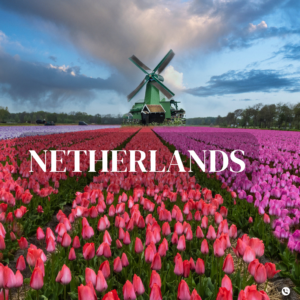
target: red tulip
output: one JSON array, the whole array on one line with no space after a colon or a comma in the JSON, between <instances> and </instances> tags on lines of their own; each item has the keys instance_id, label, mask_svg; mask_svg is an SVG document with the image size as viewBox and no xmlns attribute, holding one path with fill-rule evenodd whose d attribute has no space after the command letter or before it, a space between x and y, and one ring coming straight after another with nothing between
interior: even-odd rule
<instances>
[{"instance_id":1,"label":"red tulip","mask_svg":"<svg viewBox=\"0 0 300 300\"><path fill-rule=\"evenodd\" d=\"M153 288L154 284L157 284L161 289L161 279L159 274L154 270L153 270L151 274L150 279L149 287L152 288Z\"/></svg>"},{"instance_id":2,"label":"red tulip","mask_svg":"<svg viewBox=\"0 0 300 300\"><path fill-rule=\"evenodd\" d=\"M256 268L259 264L259 263L258 259L256 259L252 261L248 266L248 271L254 278Z\"/></svg>"},{"instance_id":3,"label":"red tulip","mask_svg":"<svg viewBox=\"0 0 300 300\"><path fill-rule=\"evenodd\" d=\"M155 283L151 289L150 296L149 300L161 300L163 299L162 296L160 287L156 284Z\"/></svg>"},{"instance_id":4,"label":"red tulip","mask_svg":"<svg viewBox=\"0 0 300 300\"><path fill-rule=\"evenodd\" d=\"M120 257L117 257L114 261L113 265L114 269L114 272L118 273L121 272L123 267L122 268L122 263Z\"/></svg>"},{"instance_id":5,"label":"red tulip","mask_svg":"<svg viewBox=\"0 0 300 300\"><path fill-rule=\"evenodd\" d=\"M264 249L265 247L263 241L257 238L251 238L249 242L249 246L253 249L257 257L261 257L264 253Z\"/></svg>"},{"instance_id":6,"label":"red tulip","mask_svg":"<svg viewBox=\"0 0 300 300\"><path fill-rule=\"evenodd\" d=\"M80 242L80 240L78 236L75 236L73 240L73 244L72 245L74 249L77 249L81 247Z\"/></svg>"},{"instance_id":7,"label":"red tulip","mask_svg":"<svg viewBox=\"0 0 300 300\"><path fill-rule=\"evenodd\" d=\"M203 216L202 220L201 221L201 227L206 229L208 225L208 220L207 216Z\"/></svg>"},{"instance_id":8,"label":"red tulip","mask_svg":"<svg viewBox=\"0 0 300 300\"><path fill-rule=\"evenodd\" d=\"M267 279L267 274L265 266L263 264L259 263L256 268L255 271L254 278L256 282L260 284L265 282Z\"/></svg>"},{"instance_id":9,"label":"red tulip","mask_svg":"<svg viewBox=\"0 0 300 300\"><path fill-rule=\"evenodd\" d=\"M45 238L45 235L41 227L38 227L36 234L37 238L37 240L41 240Z\"/></svg>"},{"instance_id":10,"label":"red tulip","mask_svg":"<svg viewBox=\"0 0 300 300\"><path fill-rule=\"evenodd\" d=\"M254 260L255 258L255 253L251 247L247 246L245 251L243 257L244 262L248 263L248 264Z\"/></svg>"},{"instance_id":11,"label":"red tulip","mask_svg":"<svg viewBox=\"0 0 300 300\"><path fill-rule=\"evenodd\" d=\"M194 289L191 295L191 296L190 300L201 300L201 297L200 296L195 289Z\"/></svg>"},{"instance_id":12,"label":"red tulip","mask_svg":"<svg viewBox=\"0 0 300 300\"><path fill-rule=\"evenodd\" d=\"M251 217L250 216L248 221L249 223L253 223L253 218Z\"/></svg>"},{"instance_id":13,"label":"red tulip","mask_svg":"<svg viewBox=\"0 0 300 300\"><path fill-rule=\"evenodd\" d=\"M90 281L93 285L94 287L96 284L96 274L94 270L90 268L86 268L85 271L85 282L89 282Z\"/></svg>"},{"instance_id":14,"label":"red tulip","mask_svg":"<svg viewBox=\"0 0 300 300\"><path fill-rule=\"evenodd\" d=\"M101 270L98 270L98 273L96 279L96 284L95 288L98 292L102 292L106 290L108 286L105 278Z\"/></svg>"},{"instance_id":15,"label":"red tulip","mask_svg":"<svg viewBox=\"0 0 300 300\"><path fill-rule=\"evenodd\" d=\"M13 272L9 267L5 266L3 269L3 288L7 289L11 289L11 288L15 287L15 276Z\"/></svg>"},{"instance_id":16,"label":"red tulip","mask_svg":"<svg viewBox=\"0 0 300 300\"><path fill-rule=\"evenodd\" d=\"M220 287L219 290L219 292L218 292L216 300L232 300L232 293L224 287Z\"/></svg>"},{"instance_id":17,"label":"red tulip","mask_svg":"<svg viewBox=\"0 0 300 300\"><path fill-rule=\"evenodd\" d=\"M190 300L191 295L190 292L188 285L184 280L181 280L181 281L178 286L177 297L177 299L182 300Z\"/></svg>"},{"instance_id":18,"label":"red tulip","mask_svg":"<svg viewBox=\"0 0 300 300\"><path fill-rule=\"evenodd\" d=\"M200 226L197 226L196 232L196 236L199 240L200 239L204 237L204 235Z\"/></svg>"},{"instance_id":19,"label":"red tulip","mask_svg":"<svg viewBox=\"0 0 300 300\"><path fill-rule=\"evenodd\" d=\"M135 253L142 253L144 248L141 240L137 237L136 238L135 242L135 246L134 250L135 248Z\"/></svg>"},{"instance_id":20,"label":"red tulip","mask_svg":"<svg viewBox=\"0 0 300 300\"><path fill-rule=\"evenodd\" d=\"M175 264L174 273L177 275L183 275L183 263L181 255L178 252L174 259Z\"/></svg>"},{"instance_id":21,"label":"red tulip","mask_svg":"<svg viewBox=\"0 0 300 300\"><path fill-rule=\"evenodd\" d=\"M38 268L34 268L32 275L31 274L30 287L33 289L38 290L42 288L44 284L43 279L43 274L41 270L37 267Z\"/></svg>"},{"instance_id":22,"label":"red tulip","mask_svg":"<svg viewBox=\"0 0 300 300\"><path fill-rule=\"evenodd\" d=\"M35 266L35 268L39 268L42 272L43 276L45 276L45 268L43 260L41 258L37 258Z\"/></svg>"},{"instance_id":23,"label":"red tulip","mask_svg":"<svg viewBox=\"0 0 300 300\"><path fill-rule=\"evenodd\" d=\"M224 273L228 274L232 274L234 271L234 264L233 259L231 255L232 254L228 254L225 259L223 265L222 269L224 272Z\"/></svg>"},{"instance_id":24,"label":"red tulip","mask_svg":"<svg viewBox=\"0 0 300 300\"><path fill-rule=\"evenodd\" d=\"M61 245L63 247L69 247L72 241L72 240L70 236L67 232L65 232L62 238Z\"/></svg>"},{"instance_id":25,"label":"red tulip","mask_svg":"<svg viewBox=\"0 0 300 300\"><path fill-rule=\"evenodd\" d=\"M216 239L213 245L214 253L215 256L218 257L222 257L224 254L224 249L222 243L220 239Z\"/></svg>"},{"instance_id":26,"label":"red tulip","mask_svg":"<svg viewBox=\"0 0 300 300\"><path fill-rule=\"evenodd\" d=\"M190 263L190 268L193 272L195 269L195 263L192 257L191 257L189 261Z\"/></svg>"},{"instance_id":27,"label":"red tulip","mask_svg":"<svg viewBox=\"0 0 300 300\"><path fill-rule=\"evenodd\" d=\"M162 233L164 236L168 236L171 232L170 226L168 222L165 222L162 227Z\"/></svg>"},{"instance_id":28,"label":"red tulip","mask_svg":"<svg viewBox=\"0 0 300 300\"><path fill-rule=\"evenodd\" d=\"M89 260L91 260L95 255L95 248L94 243L86 243L83 247L83 255L84 259Z\"/></svg>"},{"instance_id":29,"label":"red tulip","mask_svg":"<svg viewBox=\"0 0 300 300\"><path fill-rule=\"evenodd\" d=\"M124 300L135 300L136 298L136 296L133 285L132 284L128 279L123 287L123 294Z\"/></svg>"},{"instance_id":30,"label":"red tulip","mask_svg":"<svg viewBox=\"0 0 300 300\"><path fill-rule=\"evenodd\" d=\"M161 262L161 258L159 254L160 253L156 253L153 258L151 265L151 269L154 270L160 270L162 266Z\"/></svg>"},{"instance_id":31,"label":"red tulip","mask_svg":"<svg viewBox=\"0 0 300 300\"><path fill-rule=\"evenodd\" d=\"M129 263L126 253L123 253L121 258L122 266L122 267L126 267L130 264Z\"/></svg>"},{"instance_id":32,"label":"red tulip","mask_svg":"<svg viewBox=\"0 0 300 300\"><path fill-rule=\"evenodd\" d=\"M201 253L204 254L208 254L209 252L209 248L208 243L206 239L204 239L201 244Z\"/></svg>"},{"instance_id":33,"label":"red tulip","mask_svg":"<svg viewBox=\"0 0 300 300\"><path fill-rule=\"evenodd\" d=\"M229 230L229 237L232 238L236 238L237 236L237 229L236 225L232 224Z\"/></svg>"},{"instance_id":34,"label":"red tulip","mask_svg":"<svg viewBox=\"0 0 300 300\"><path fill-rule=\"evenodd\" d=\"M110 274L110 266L108 261L107 260L105 261L100 265L99 270L101 270L105 279L109 278Z\"/></svg>"},{"instance_id":35,"label":"red tulip","mask_svg":"<svg viewBox=\"0 0 300 300\"><path fill-rule=\"evenodd\" d=\"M90 239L93 235L94 237L94 231L92 227L87 225L86 225L82 228L82 232L81 232L83 240L84 239Z\"/></svg>"},{"instance_id":36,"label":"red tulip","mask_svg":"<svg viewBox=\"0 0 300 300\"><path fill-rule=\"evenodd\" d=\"M17 240L19 245L20 249L24 250L24 249L28 248L28 243L26 239L27 238L21 237L20 240Z\"/></svg>"},{"instance_id":37,"label":"red tulip","mask_svg":"<svg viewBox=\"0 0 300 300\"><path fill-rule=\"evenodd\" d=\"M129 245L131 243L130 236L129 232L127 231L126 230L125 236L123 240L123 242L125 245Z\"/></svg>"},{"instance_id":38,"label":"red tulip","mask_svg":"<svg viewBox=\"0 0 300 300\"><path fill-rule=\"evenodd\" d=\"M122 244L120 240L118 238L116 241L116 247L119 249L121 249L123 245Z\"/></svg>"},{"instance_id":39,"label":"red tulip","mask_svg":"<svg viewBox=\"0 0 300 300\"><path fill-rule=\"evenodd\" d=\"M191 266L190 262L188 260L184 260L183 263L183 277L189 277Z\"/></svg>"},{"instance_id":40,"label":"red tulip","mask_svg":"<svg viewBox=\"0 0 300 300\"><path fill-rule=\"evenodd\" d=\"M82 283L79 287L78 285L78 300L95 300L94 294L92 289L88 286L83 286Z\"/></svg>"},{"instance_id":41,"label":"red tulip","mask_svg":"<svg viewBox=\"0 0 300 300\"><path fill-rule=\"evenodd\" d=\"M145 290L144 286L140 277L135 274L134 273L133 282L134 290L137 295L142 295L145 291Z\"/></svg>"},{"instance_id":42,"label":"red tulip","mask_svg":"<svg viewBox=\"0 0 300 300\"><path fill-rule=\"evenodd\" d=\"M160 256L161 257L165 257L167 252L166 244L163 242L159 245L158 252Z\"/></svg>"},{"instance_id":43,"label":"red tulip","mask_svg":"<svg viewBox=\"0 0 300 300\"><path fill-rule=\"evenodd\" d=\"M64 264L61 270L62 271L59 271L57 276L56 278L56 282L60 283L64 285L66 285L70 283L72 279L72 277L70 269Z\"/></svg>"},{"instance_id":44,"label":"red tulip","mask_svg":"<svg viewBox=\"0 0 300 300\"><path fill-rule=\"evenodd\" d=\"M276 274L280 272L280 270L276 270L276 265L272 263L265 263L265 268L267 273L267 277L268 279L272 279Z\"/></svg>"},{"instance_id":45,"label":"red tulip","mask_svg":"<svg viewBox=\"0 0 300 300\"><path fill-rule=\"evenodd\" d=\"M24 255L20 255L18 259L17 260L16 265L16 269L22 271L26 269L26 265L25 260L23 256Z\"/></svg>"},{"instance_id":46,"label":"red tulip","mask_svg":"<svg viewBox=\"0 0 300 300\"><path fill-rule=\"evenodd\" d=\"M46 238L46 250L51 253L55 251L56 246L55 245L55 241L51 235L47 240Z\"/></svg>"},{"instance_id":47,"label":"red tulip","mask_svg":"<svg viewBox=\"0 0 300 300\"><path fill-rule=\"evenodd\" d=\"M263 217L264 224L265 223L270 223L270 217L265 213Z\"/></svg>"},{"instance_id":48,"label":"red tulip","mask_svg":"<svg viewBox=\"0 0 300 300\"><path fill-rule=\"evenodd\" d=\"M20 271L18 270L17 269L15 276L15 286L13 287L18 288L20 288L23 284L23 277Z\"/></svg>"},{"instance_id":49,"label":"red tulip","mask_svg":"<svg viewBox=\"0 0 300 300\"><path fill-rule=\"evenodd\" d=\"M76 254L74 249L73 246L70 250L68 258L70 261L76 260Z\"/></svg>"},{"instance_id":50,"label":"red tulip","mask_svg":"<svg viewBox=\"0 0 300 300\"><path fill-rule=\"evenodd\" d=\"M172 244L176 244L177 246L178 242L178 234L175 232L174 232L171 239Z\"/></svg>"},{"instance_id":51,"label":"red tulip","mask_svg":"<svg viewBox=\"0 0 300 300\"><path fill-rule=\"evenodd\" d=\"M227 275L225 275L222 280L221 285L221 287L225 288L232 293L232 283L230 279Z\"/></svg>"},{"instance_id":52,"label":"red tulip","mask_svg":"<svg viewBox=\"0 0 300 300\"><path fill-rule=\"evenodd\" d=\"M211 225L210 224L206 237L207 239L212 240L216 239L216 233L214 227Z\"/></svg>"},{"instance_id":53,"label":"red tulip","mask_svg":"<svg viewBox=\"0 0 300 300\"><path fill-rule=\"evenodd\" d=\"M195 268L195 272L200 275L204 274L205 272L205 266L204 261L200 258L198 258L196 262Z\"/></svg>"},{"instance_id":54,"label":"red tulip","mask_svg":"<svg viewBox=\"0 0 300 300\"><path fill-rule=\"evenodd\" d=\"M181 236L180 237L178 241L177 248L179 251L185 251L186 247L186 245L185 236L183 235Z\"/></svg>"}]
</instances>

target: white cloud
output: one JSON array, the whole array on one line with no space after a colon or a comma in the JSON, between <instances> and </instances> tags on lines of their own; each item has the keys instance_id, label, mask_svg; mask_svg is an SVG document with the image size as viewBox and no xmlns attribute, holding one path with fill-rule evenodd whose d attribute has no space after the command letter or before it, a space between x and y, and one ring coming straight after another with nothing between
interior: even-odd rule
<instances>
[{"instance_id":1,"label":"white cloud","mask_svg":"<svg viewBox=\"0 0 300 300\"><path fill-rule=\"evenodd\" d=\"M265 21L261 21L258 25L253 25L255 24L250 23L248 28L250 32L255 32L253 31L265 29L268 27Z\"/></svg>"},{"instance_id":2,"label":"white cloud","mask_svg":"<svg viewBox=\"0 0 300 300\"><path fill-rule=\"evenodd\" d=\"M168 66L163 73L164 81L166 85L166 86L170 86L170 88L172 87L178 90L182 90L186 88L183 83L183 73L179 73L181 72L175 70L173 66Z\"/></svg>"}]
</instances>

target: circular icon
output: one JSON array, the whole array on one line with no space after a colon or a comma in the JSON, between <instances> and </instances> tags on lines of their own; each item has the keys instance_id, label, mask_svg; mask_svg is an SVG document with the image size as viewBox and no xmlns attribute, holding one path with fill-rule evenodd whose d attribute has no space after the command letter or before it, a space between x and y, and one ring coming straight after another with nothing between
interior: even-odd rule
<instances>
[{"instance_id":1,"label":"circular icon","mask_svg":"<svg viewBox=\"0 0 300 300\"><path fill-rule=\"evenodd\" d=\"M282 295L287 296L290 294L290 289L288 287L284 287L282 290Z\"/></svg>"}]
</instances>

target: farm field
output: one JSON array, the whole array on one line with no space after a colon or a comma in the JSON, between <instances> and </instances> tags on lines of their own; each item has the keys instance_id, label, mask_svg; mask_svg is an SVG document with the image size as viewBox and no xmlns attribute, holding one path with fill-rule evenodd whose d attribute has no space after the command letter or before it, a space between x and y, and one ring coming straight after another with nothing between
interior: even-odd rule
<instances>
[{"instance_id":1,"label":"farm field","mask_svg":"<svg viewBox=\"0 0 300 300\"><path fill-rule=\"evenodd\" d=\"M196 300L203 299L234 300L250 300L284 299L280 291L286 286L291 289L290 299L299 299L300 287L300 267L298 262L300 247L300 194L299 184L300 156L299 133L270 131L194 127L118 128L114 126L96 126L90 131L91 126L60 126L40 128L45 131L35 131L30 127L20 131L7 127L1 132L0 199L0 299L79 299L83 300L102 299L106 300L163 299ZM102 150L140 150L145 152L144 167L150 170L150 156L148 150L156 150L156 167L158 171L170 165L175 150L180 151L186 172L179 172L177 167L171 166L168 172L142 172L138 166L136 172L101 172L101 162L96 163L96 172L89 172L89 158L81 153L80 172L74 172L74 155L69 155L60 166L65 172L43 172L36 162L31 173L29 150L35 150L43 161L46 150L95 150L95 160L102 160ZM188 150L193 150L204 160L203 150L221 150L229 154L236 149L244 150L245 171L237 173L226 170L216 173L202 172L195 163L192 167L193 172L189 172ZM129 158L124 153L118 152L118 170L129 168ZM216 170L222 167L222 157L217 156ZM50 153L46 152L46 164L50 168ZM238 166L230 162L229 166L236 171ZM209 155L205 166L209 170ZM19 132L29 134L20 138ZM113 163L109 155L110 169Z\"/></svg>"}]
</instances>

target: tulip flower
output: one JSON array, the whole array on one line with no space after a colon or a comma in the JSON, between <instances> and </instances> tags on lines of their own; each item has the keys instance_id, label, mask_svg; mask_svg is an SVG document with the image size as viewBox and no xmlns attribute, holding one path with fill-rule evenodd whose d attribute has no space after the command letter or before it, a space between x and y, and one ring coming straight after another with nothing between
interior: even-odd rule
<instances>
[{"instance_id":1,"label":"tulip flower","mask_svg":"<svg viewBox=\"0 0 300 300\"><path fill-rule=\"evenodd\" d=\"M162 266L160 254L159 256L159 253L156 253L153 258L151 265L151 269L154 270L160 270Z\"/></svg>"},{"instance_id":2,"label":"tulip flower","mask_svg":"<svg viewBox=\"0 0 300 300\"><path fill-rule=\"evenodd\" d=\"M132 284L128 279L122 289L123 293L124 300L135 300L136 298L136 296L133 285Z\"/></svg>"},{"instance_id":3,"label":"tulip flower","mask_svg":"<svg viewBox=\"0 0 300 300\"><path fill-rule=\"evenodd\" d=\"M135 245L135 249L134 247L135 253L142 253L144 248L141 240L137 237L136 236Z\"/></svg>"},{"instance_id":4,"label":"tulip flower","mask_svg":"<svg viewBox=\"0 0 300 300\"><path fill-rule=\"evenodd\" d=\"M96 274L94 270L90 268L86 268L85 271L85 281L88 282L90 281L93 285L94 287L96 284Z\"/></svg>"},{"instance_id":5,"label":"tulip flower","mask_svg":"<svg viewBox=\"0 0 300 300\"><path fill-rule=\"evenodd\" d=\"M65 232L62 238L61 245L63 247L69 247L72 241L72 240L70 236L67 232Z\"/></svg>"},{"instance_id":6,"label":"tulip flower","mask_svg":"<svg viewBox=\"0 0 300 300\"><path fill-rule=\"evenodd\" d=\"M177 275L183 275L183 263L181 255L178 252L174 259L175 264L174 273Z\"/></svg>"},{"instance_id":7,"label":"tulip flower","mask_svg":"<svg viewBox=\"0 0 300 300\"><path fill-rule=\"evenodd\" d=\"M62 271L59 271L57 276L56 278L56 282L60 283L64 285L66 285L70 283L72 278L71 272L69 268L64 264L61 270Z\"/></svg>"},{"instance_id":8,"label":"tulip flower","mask_svg":"<svg viewBox=\"0 0 300 300\"><path fill-rule=\"evenodd\" d=\"M151 289L150 296L149 300L161 300L163 299L162 296L160 287L156 284L154 284Z\"/></svg>"},{"instance_id":9,"label":"tulip flower","mask_svg":"<svg viewBox=\"0 0 300 300\"><path fill-rule=\"evenodd\" d=\"M219 290L219 291L217 295L216 300L232 300L232 293L224 287L220 287Z\"/></svg>"},{"instance_id":10,"label":"tulip flower","mask_svg":"<svg viewBox=\"0 0 300 300\"><path fill-rule=\"evenodd\" d=\"M204 239L201 244L201 253L206 255L207 254L209 253L209 248L208 243L206 239Z\"/></svg>"},{"instance_id":11,"label":"tulip flower","mask_svg":"<svg viewBox=\"0 0 300 300\"><path fill-rule=\"evenodd\" d=\"M134 275L133 280L133 284L134 290L137 295L142 295L145 291L145 290L144 286L140 277L135 274Z\"/></svg>"},{"instance_id":12,"label":"tulip flower","mask_svg":"<svg viewBox=\"0 0 300 300\"><path fill-rule=\"evenodd\" d=\"M68 258L70 261L76 260L76 254L74 249L73 246L70 250Z\"/></svg>"},{"instance_id":13,"label":"tulip flower","mask_svg":"<svg viewBox=\"0 0 300 300\"><path fill-rule=\"evenodd\" d=\"M254 277L255 281L259 284L264 283L267 279L267 274L265 266L263 264L259 263L256 267Z\"/></svg>"},{"instance_id":14,"label":"tulip flower","mask_svg":"<svg viewBox=\"0 0 300 300\"><path fill-rule=\"evenodd\" d=\"M216 239L213 245L214 253L215 256L218 257L222 257L224 254L224 249L222 243L220 239Z\"/></svg>"},{"instance_id":15,"label":"tulip flower","mask_svg":"<svg viewBox=\"0 0 300 300\"><path fill-rule=\"evenodd\" d=\"M263 218L264 223L270 223L270 218L265 212Z\"/></svg>"},{"instance_id":16,"label":"tulip flower","mask_svg":"<svg viewBox=\"0 0 300 300\"><path fill-rule=\"evenodd\" d=\"M27 238L21 237L20 240L17 240L19 245L20 249L24 250L24 249L28 248L28 243L26 239Z\"/></svg>"},{"instance_id":17,"label":"tulip flower","mask_svg":"<svg viewBox=\"0 0 300 300\"><path fill-rule=\"evenodd\" d=\"M83 256L85 260L89 260L93 258L95 255L95 248L94 243L86 243L83 247Z\"/></svg>"},{"instance_id":18,"label":"tulip flower","mask_svg":"<svg viewBox=\"0 0 300 300\"><path fill-rule=\"evenodd\" d=\"M152 289L154 284L157 284L161 289L161 279L159 274L154 270L153 270L151 274L150 279L149 287Z\"/></svg>"},{"instance_id":19,"label":"tulip flower","mask_svg":"<svg viewBox=\"0 0 300 300\"><path fill-rule=\"evenodd\" d=\"M22 271L24 271L26 269L26 265L25 260L23 256L24 255L20 255L18 259L17 260L16 265L16 269Z\"/></svg>"},{"instance_id":20,"label":"tulip flower","mask_svg":"<svg viewBox=\"0 0 300 300\"><path fill-rule=\"evenodd\" d=\"M189 277L191 266L191 265L190 261L186 260L184 260L183 263L183 277Z\"/></svg>"},{"instance_id":21,"label":"tulip flower","mask_svg":"<svg viewBox=\"0 0 300 300\"><path fill-rule=\"evenodd\" d=\"M92 289L88 286L83 286L82 283L79 287L78 285L78 300L95 300L94 294Z\"/></svg>"},{"instance_id":22,"label":"tulip flower","mask_svg":"<svg viewBox=\"0 0 300 300\"><path fill-rule=\"evenodd\" d=\"M181 236L180 237L178 241L177 248L179 251L185 251L186 247L186 245L185 236L183 235Z\"/></svg>"},{"instance_id":23,"label":"tulip flower","mask_svg":"<svg viewBox=\"0 0 300 300\"><path fill-rule=\"evenodd\" d=\"M37 240L41 240L45 238L45 235L42 229L43 228L38 227L36 234L37 238Z\"/></svg>"},{"instance_id":24,"label":"tulip flower","mask_svg":"<svg viewBox=\"0 0 300 300\"><path fill-rule=\"evenodd\" d=\"M121 257L122 267L126 267L130 264L129 263L126 253L123 253Z\"/></svg>"},{"instance_id":25,"label":"tulip flower","mask_svg":"<svg viewBox=\"0 0 300 300\"><path fill-rule=\"evenodd\" d=\"M3 269L3 288L8 289L14 288L15 286L15 276L13 272L9 267L5 266Z\"/></svg>"},{"instance_id":26,"label":"tulip flower","mask_svg":"<svg viewBox=\"0 0 300 300\"><path fill-rule=\"evenodd\" d=\"M17 269L15 276L15 283L14 287L17 288L18 288L22 287L23 283L23 277L20 271L18 270Z\"/></svg>"},{"instance_id":27,"label":"tulip flower","mask_svg":"<svg viewBox=\"0 0 300 300\"><path fill-rule=\"evenodd\" d=\"M105 278L101 270L98 270L97 276L96 279L96 283L95 288L98 292L102 292L106 290L108 286Z\"/></svg>"},{"instance_id":28,"label":"tulip flower","mask_svg":"<svg viewBox=\"0 0 300 300\"><path fill-rule=\"evenodd\" d=\"M255 253L253 249L251 247L247 246L244 253L243 258L244 262L248 263L248 264L254 260L255 258Z\"/></svg>"},{"instance_id":29,"label":"tulip flower","mask_svg":"<svg viewBox=\"0 0 300 300\"><path fill-rule=\"evenodd\" d=\"M233 259L231 255L232 254L228 254L225 259L223 265L222 269L224 272L224 273L228 274L232 274L234 271L234 264Z\"/></svg>"},{"instance_id":30,"label":"tulip flower","mask_svg":"<svg viewBox=\"0 0 300 300\"><path fill-rule=\"evenodd\" d=\"M73 247L75 249L77 249L81 247L79 237L77 236L75 236L73 240L72 248Z\"/></svg>"},{"instance_id":31,"label":"tulip flower","mask_svg":"<svg viewBox=\"0 0 300 300\"><path fill-rule=\"evenodd\" d=\"M222 280L221 285L221 287L225 288L232 293L233 289L232 291L232 283L230 279L227 275L225 275Z\"/></svg>"},{"instance_id":32,"label":"tulip flower","mask_svg":"<svg viewBox=\"0 0 300 300\"><path fill-rule=\"evenodd\" d=\"M215 240L216 238L216 233L214 227L211 225L210 225L207 233L206 238L210 240Z\"/></svg>"},{"instance_id":33,"label":"tulip flower","mask_svg":"<svg viewBox=\"0 0 300 300\"><path fill-rule=\"evenodd\" d=\"M272 279L276 274L280 272L280 270L276 270L276 265L272 263L268 262L270 263L265 263L265 268L267 273L267 277L268 279Z\"/></svg>"},{"instance_id":34,"label":"tulip flower","mask_svg":"<svg viewBox=\"0 0 300 300\"><path fill-rule=\"evenodd\" d=\"M181 280L178 286L177 297L177 299L182 300L190 300L191 295L190 292L188 285L184 280Z\"/></svg>"},{"instance_id":35,"label":"tulip flower","mask_svg":"<svg viewBox=\"0 0 300 300\"><path fill-rule=\"evenodd\" d=\"M51 253L55 251L55 241L52 237L51 235L47 240L46 238L46 250L50 253Z\"/></svg>"},{"instance_id":36,"label":"tulip flower","mask_svg":"<svg viewBox=\"0 0 300 300\"><path fill-rule=\"evenodd\" d=\"M42 288L44 284L43 279L43 274L39 267L35 268L34 269L31 276L30 283L30 287L33 289L38 290Z\"/></svg>"},{"instance_id":37,"label":"tulip flower","mask_svg":"<svg viewBox=\"0 0 300 300\"><path fill-rule=\"evenodd\" d=\"M195 272L200 275L206 274L205 273L205 266L204 261L200 258L198 258L196 262L195 268Z\"/></svg>"},{"instance_id":38,"label":"tulip flower","mask_svg":"<svg viewBox=\"0 0 300 300\"><path fill-rule=\"evenodd\" d=\"M259 264L259 263L258 259L256 259L252 261L248 266L248 271L254 278L256 268Z\"/></svg>"},{"instance_id":39,"label":"tulip flower","mask_svg":"<svg viewBox=\"0 0 300 300\"><path fill-rule=\"evenodd\" d=\"M122 271L123 267L122 268L122 263L120 257L117 257L114 261L113 265L114 269L114 272L118 273Z\"/></svg>"},{"instance_id":40,"label":"tulip flower","mask_svg":"<svg viewBox=\"0 0 300 300\"><path fill-rule=\"evenodd\" d=\"M100 265L99 270L101 270L105 279L109 278L110 274L110 266L108 261L107 260L105 261Z\"/></svg>"}]
</instances>

